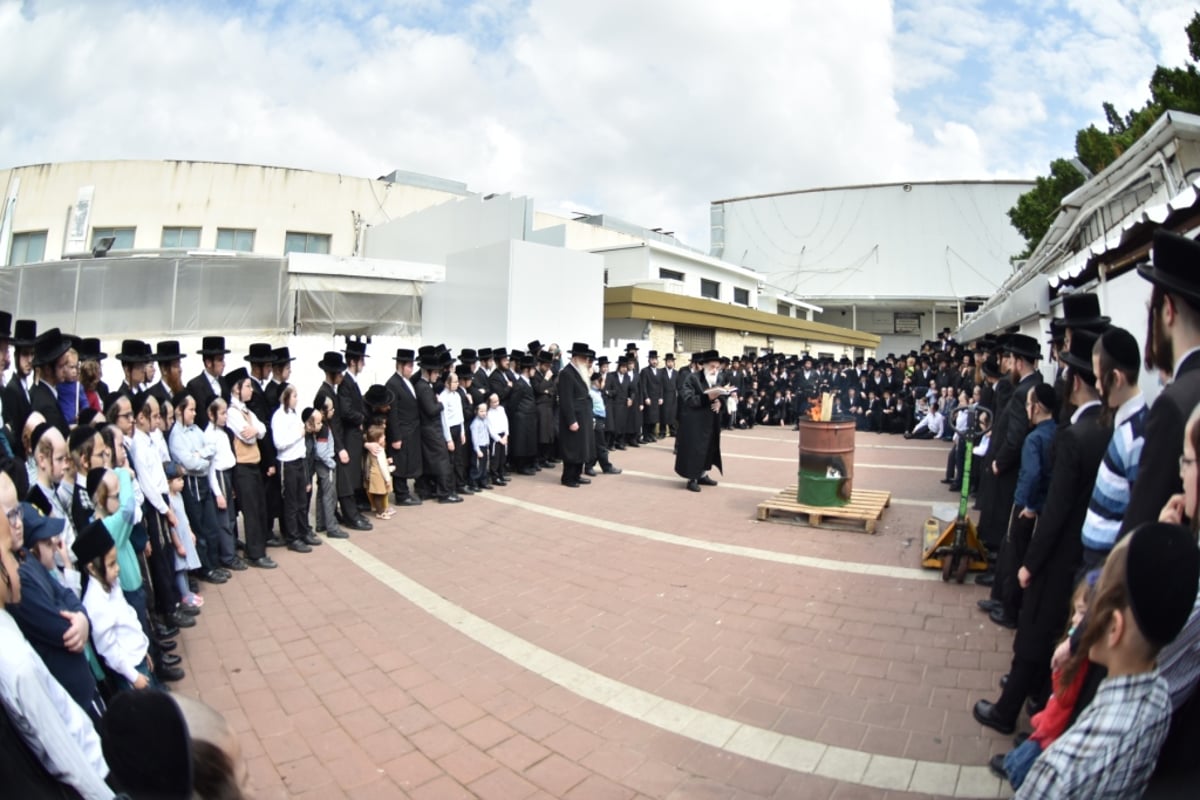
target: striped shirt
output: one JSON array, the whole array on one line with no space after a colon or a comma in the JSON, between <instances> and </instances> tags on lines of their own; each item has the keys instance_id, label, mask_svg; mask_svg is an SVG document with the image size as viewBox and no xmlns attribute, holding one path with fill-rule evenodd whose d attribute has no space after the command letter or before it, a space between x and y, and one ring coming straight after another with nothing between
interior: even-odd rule
<instances>
[{"instance_id":1,"label":"striped shirt","mask_svg":"<svg viewBox=\"0 0 1200 800\"><path fill-rule=\"evenodd\" d=\"M1083 545L1088 549L1107 552L1114 546L1124 515L1130 501L1131 488L1137 476L1148 410L1143 396L1139 394L1122 404L1115 417L1113 434L1099 470L1082 530Z\"/></svg>"}]
</instances>

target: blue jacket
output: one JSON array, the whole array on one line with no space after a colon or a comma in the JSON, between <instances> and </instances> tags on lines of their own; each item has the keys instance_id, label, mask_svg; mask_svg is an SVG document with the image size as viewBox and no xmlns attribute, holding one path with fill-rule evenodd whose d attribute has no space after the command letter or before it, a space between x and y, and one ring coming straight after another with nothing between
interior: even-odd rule
<instances>
[{"instance_id":1,"label":"blue jacket","mask_svg":"<svg viewBox=\"0 0 1200 800\"><path fill-rule=\"evenodd\" d=\"M1036 512L1040 512L1046 500L1050 481L1051 461L1052 450L1057 426L1052 418L1040 423L1033 428L1023 442L1016 490L1014 496L1014 507L1018 509L1028 508Z\"/></svg>"}]
</instances>

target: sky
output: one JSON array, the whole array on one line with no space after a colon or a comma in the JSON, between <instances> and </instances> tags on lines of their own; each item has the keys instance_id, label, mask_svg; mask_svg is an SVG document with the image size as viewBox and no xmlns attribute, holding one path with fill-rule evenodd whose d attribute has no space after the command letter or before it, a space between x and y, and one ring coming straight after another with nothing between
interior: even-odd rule
<instances>
[{"instance_id":1,"label":"sky","mask_svg":"<svg viewBox=\"0 0 1200 800\"><path fill-rule=\"evenodd\" d=\"M1185 26L1197 7L1181 0L853 0L602 0L207 0L203 3L166 0L0 0L0 167L58 161L125 158L237 161L376 177L398 169L464 181L472 191L531 195L544 210L610 214L644 226L670 229L695 248L708 249L709 202L742 195L862 183L955 179L1034 178L1055 158L1072 154L1075 130L1103 120L1102 101L1123 111L1144 104L1153 67L1187 62Z\"/></svg>"}]
</instances>

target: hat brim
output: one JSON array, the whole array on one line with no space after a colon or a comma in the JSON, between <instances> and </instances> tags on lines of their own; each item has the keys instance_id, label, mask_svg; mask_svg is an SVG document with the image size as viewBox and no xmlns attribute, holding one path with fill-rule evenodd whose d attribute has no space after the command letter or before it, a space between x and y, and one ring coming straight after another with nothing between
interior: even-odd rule
<instances>
[{"instance_id":1,"label":"hat brim","mask_svg":"<svg viewBox=\"0 0 1200 800\"><path fill-rule=\"evenodd\" d=\"M1030 361L1042 360L1043 356L1041 353L1023 349L1019 347L1014 347L1010 346L1004 349L1013 356L1020 357Z\"/></svg>"},{"instance_id":2,"label":"hat brim","mask_svg":"<svg viewBox=\"0 0 1200 800\"><path fill-rule=\"evenodd\" d=\"M1200 287L1189 285L1182 282L1174 276L1164 273L1149 262L1143 262L1136 267L1140 276L1151 283L1162 288L1170 293L1178 294L1200 303Z\"/></svg>"},{"instance_id":3,"label":"hat brim","mask_svg":"<svg viewBox=\"0 0 1200 800\"><path fill-rule=\"evenodd\" d=\"M232 351L228 349L203 349L196 351L196 354L204 356L229 355Z\"/></svg>"},{"instance_id":4,"label":"hat brim","mask_svg":"<svg viewBox=\"0 0 1200 800\"><path fill-rule=\"evenodd\" d=\"M247 362L253 364L271 364L276 363L273 357L264 357L260 356L256 357L244 356L243 359Z\"/></svg>"},{"instance_id":5,"label":"hat brim","mask_svg":"<svg viewBox=\"0 0 1200 800\"><path fill-rule=\"evenodd\" d=\"M1065 329L1098 330L1105 328L1111 324L1111 317L1102 315L1094 317L1075 319L1063 319L1062 328Z\"/></svg>"},{"instance_id":6,"label":"hat brim","mask_svg":"<svg viewBox=\"0 0 1200 800\"><path fill-rule=\"evenodd\" d=\"M344 372L347 368L345 363L340 362L336 363L329 363L324 360L322 360L316 364L321 369L326 372L339 373Z\"/></svg>"},{"instance_id":7,"label":"hat brim","mask_svg":"<svg viewBox=\"0 0 1200 800\"><path fill-rule=\"evenodd\" d=\"M67 352L71 348L72 344L69 340L64 340L52 352L38 356L36 354L31 366L37 367L49 365L53 364Z\"/></svg>"}]
</instances>

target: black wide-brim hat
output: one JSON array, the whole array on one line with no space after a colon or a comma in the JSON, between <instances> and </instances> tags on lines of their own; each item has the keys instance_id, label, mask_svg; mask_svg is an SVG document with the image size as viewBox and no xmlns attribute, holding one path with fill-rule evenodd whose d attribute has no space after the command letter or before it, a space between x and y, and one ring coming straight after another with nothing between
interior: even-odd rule
<instances>
[{"instance_id":1,"label":"black wide-brim hat","mask_svg":"<svg viewBox=\"0 0 1200 800\"><path fill-rule=\"evenodd\" d=\"M470 348L465 348L460 351L459 360L464 364L476 363L479 359L475 350Z\"/></svg>"},{"instance_id":2,"label":"black wide-brim hat","mask_svg":"<svg viewBox=\"0 0 1200 800\"><path fill-rule=\"evenodd\" d=\"M701 352L699 360L702 363L707 363L715 361L720 362L721 358L719 351L714 349Z\"/></svg>"},{"instance_id":3,"label":"black wide-brim hat","mask_svg":"<svg viewBox=\"0 0 1200 800\"><path fill-rule=\"evenodd\" d=\"M341 353L336 351L327 351L317 365L321 369L325 372L330 373L340 373L345 371L347 366Z\"/></svg>"},{"instance_id":4,"label":"black wide-brim hat","mask_svg":"<svg viewBox=\"0 0 1200 800\"><path fill-rule=\"evenodd\" d=\"M415 354L413 350L406 348L398 348L395 357L395 361L399 363L412 363L415 359Z\"/></svg>"},{"instance_id":5,"label":"black wide-brim hat","mask_svg":"<svg viewBox=\"0 0 1200 800\"><path fill-rule=\"evenodd\" d=\"M363 400L366 405L376 408L393 405L395 401L395 394L385 386L380 384L373 384L363 396Z\"/></svg>"},{"instance_id":6,"label":"black wide-brim hat","mask_svg":"<svg viewBox=\"0 0 1200 800\"><path fill-rule=\"evenodd\" d=\"M1083 329L1073 331L1070 348L1059 353L1059 360L1068 366L1078 374L1082 374L1094 378L1092 356L1093 348L1099 336L1095 331Z\"/></svg>"},{"instance_id":7,"label":"black wide-brim hat","mask_svg":"<svg viewBox=\"0 0 1200 800\"><path fill-rule=\"evenodd\" d=\"M23 319L19 319L15 321L11 343L14 348L32 348L37 338L37 324L35 320Z\"/></svg>"},{"instance_id":8,"label":"black wide-brim hat","mask_svg":"<svg viewBox=\"0 0 1200 800\"><path fill-rule=\"evenodd\" d=\"M366 342L358 339L348 339L346 343L345 354L347 358L353 358L364 359L368 357L366 351Z\"/></svg>"},{"instance_id":9,"label":"black wide-brim hat","mask_svg":"<svg viewBox=\"0 0 1200 800\"><path fill-rule=\"evenodd\" d=\"M493 358L493 352L492 348L483 347L478 349L477 353L479 360L489 360Z\"/></svg>"},{"instance_id":10,"label":"black wide-brim hat","mask_svg":"<svg viewBox=\"0 0 1200 800\"><path fill-rule=\"evenodd\" d=\"M464 362L457 365L455 369L455 373L461 380L474 379L474 372L469 363Z\"/></svg>"},{"instance_id":11,"label":"black wide-brim hat","mask_svg":"<svg viewBox=\"0 0 1200 800\"><path fill-rule=\"evenodd\" d=\"M114 357L123 363L132 365L150 363L154 358L153 352L149 344L142 340L122 340L120 352Z\"/></svg>"},{"instance_id":12,"label":"black wide-brim hat","mask_svg":"<svg viewBox=\"0 0 1200 800\"><path fill-rule=\"evenodd\" d=\"M101 350L101 342L99 338L91 337L81 339L78 348L78 353L81 361L104 361L109 355Z\"/></svg>"},{"instance_id":13,"label":"black wide-brim hat","mask_svg":"<svg viewBox=\"0 0 1200 800\"><path fill-rule=\"evenodd\" d=\"M62 334L58 328L51 328L38 336L34 344L34 356L32 364L36 367L55 363L59 358L71 348L72 342L71 338Z\"/></svg>"},{"instance_id":14,"label":"black wide-brim hat","mask_svg":"<svg viewBox=\"0 0 1200 800\"><path fill-rule=\"evenodd\" d=\"M590 350L588 344L580 342L574 342L568 352L573 356L578 355L584 355Z\"/></svg>"},{"instance_id":15,"label":"black wide-brim hat","mask_svg":"<svg viewBox=\"0 0 1200 800\"><path fill-rule=\"evenodd\" d=\"M491 352L493 360L498 360L509 357L508 350L504 347L492 348Z\"/></svg>"},{"instance_id":16,"label":"black wide-brim hat","mask_svg":"<svg viewBox=\"0 0 1200 800\"><path fill-rule=\"evenodd\" d=\"M196 353L203 356L212 356L230 354L231 350L227 349L225 345L225 338L222 336L207 336L202 339L202 348Z\"/></svg>"},{"instance_id":17,"label":"black wide-brim hat","mask_svg":"<svg viewBox=\"0 0 1200 800\"><path fill-rule=\"evenodd\" d=\"M12 316L9 312L0 310L0 341L6 340L10 340L12 336Z\"/></svg>"},{"instance_id":18,"label":"black wide-brim hat","mask_svg":"<svg viewBox=\"0 0 1200 800\"><path fill-rule=\"evenodd\" d=\"M542 350L543 346L540 340L534 340L528 343L527 347L527 351L531 353L538 353Z\"/></svg>"},{"instance_id":19,"label":"black wide-brim hat","mask_svg":"<svg viewBox=\"0 0 1200 800\"><path fill-rule=\"evenodd\" d=\"M537 353L537 362L540 363L552 364L555 360L553 354L545 350L543 350Z\"/></svg>"},{"instance_id":20,"label":"black wide-brim hat","mask_svg":"<svg viewBox=\"0 0 1200 800\"><path fill-rule=\"evenodd\" d=\"M1196 268L1200 261L1200 242L1164 229L1159 229L1154 234L1150 261L1141 263L1137 267L1138 273L1146 280L1172 294L1177 294L1200 304L1200 272Z\"/></svg>"},{"instance_id":21,"label":"black wide-brim hat","mask_svg":"<svg viewBox=\"0 0 1200 800\"><path fill-rule=\"evenodd\" d=\"M1015 333L1008 336L1005 349L1013 355L1024 358L1030 362L1042 359L1040 344L1035 338L1024 334Z\"/></svg>"},{"instance_id":22,"label":"black wide-brim hat","mask_svg":"<svg viewBox=\"0 0 1200 800\"><path fill-rule=\"evenodd\" d=\"M1102 329L1111 323L1111 318L1100 313L1100 304L1098 296L1093 293L1076 293L1063 295L1063 316L1060 324L1065 328L1078 329Z\"/></svg>"},{"instance_id":23,"label":"black wide-brim hat","mask_svg":"<svg viewBox=\"0 0 1200 800\"><path fill-rule=\"evenodd\" d=\"M271 363L274 365L280 365L291 362L296 360L296 358L291 356L289 347L285 346L283 347L272 349L272 358Z\"/></svg>"},{"instance_id":24,"label":"black wide-brim hat","mask_svg":"<svg viewBox=\"0 0 1200 800\"><path fill-rule=\"evenodd\" d=\"M523 370L526 369L531 369L535 368L537 359L530 355L523 355L519 361L519 368Z\"/></svg>"},{"instance_id":25,"label":"black wide-brim hat","mask_svg":"<svg viewBox=\"0 0 1200 800\"><path fill-rule=\"evenodd\" d=\"M182 353L180 347L180 343L175 340L165 340L158 343L156 347L155 356L155 360L159 363L167 363L187 358L186 354Z\"/></svg>"},{"instance_id":26,"label":"black wide-brim hat","mask_svg":"<svg viewBox=\"0 0 1200 800\"><path fill-rule=\"evenodd\" d=\"M244 360L252 364L269 364L273 363L274 357L274 349L270 343L252 343L249 347L248 354L244 356Z\"/></svg>"}]
</instances>

